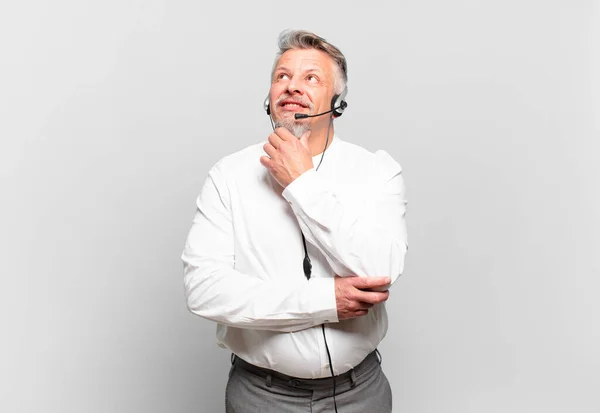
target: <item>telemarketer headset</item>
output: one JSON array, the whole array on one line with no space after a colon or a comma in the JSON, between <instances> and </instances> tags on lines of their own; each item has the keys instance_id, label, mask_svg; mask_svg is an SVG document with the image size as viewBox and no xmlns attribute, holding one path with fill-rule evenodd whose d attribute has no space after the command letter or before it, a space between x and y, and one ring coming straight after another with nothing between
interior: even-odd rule
<instances>
[{"instance_id":1,"label":"telemarketer headset","mask_svg":"<svg viewBox=\"0 0 600 413\"><path fill-rule=\"evenodd\" d=\"M295 114L295 119L300 119L321 116L326 114L331 113L333 117L338 117L342 115L347 106L347 102L344 100L348 91L346 86L343 91L339 94L335 94L332 99L331 104L331 110L321 113L312 115L304 114ZM270 96L267 96L265 100L263 105L264 109L269 116L271 115L270 106Z\"/></svg>"},{"instance_id":2,"label":"telemarketer headset","mask_svg":"<svg viewBox=\"0 0 600 413\"><path fill-rule=\"evenodd\" d=\"M301 119L321 116L326 114L331 113L329 124L327 131L327 136L324 149L321 156L321 160L315 170L319 169L328 145L330 128L334 117L338 117L342 115L347 106L345 99L348 91L346 86L341 93L333 96L331 103L331 110L313 115L296 113L294 116L295 119ZM336 390L336 386L335 375L333 369L333 365L325 331L325 327L322 323L322 331L329 363L330 372L333 380L333 400L335 412L337 413ZM306 278L309 280L311 276L312 265L307 250L305 235L302 232L302 239L304 251L303 270ZM267 115L269 115L273 129L274 129L273 121L271 117L270 102L270 96L268 95L265 100L263 105Z\"/></svg>"}]
</instances>

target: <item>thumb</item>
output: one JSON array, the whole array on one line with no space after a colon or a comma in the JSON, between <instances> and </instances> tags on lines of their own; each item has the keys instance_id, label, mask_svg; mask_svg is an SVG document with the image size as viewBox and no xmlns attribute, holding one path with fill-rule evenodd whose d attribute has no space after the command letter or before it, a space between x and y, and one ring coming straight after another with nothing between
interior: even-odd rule
<instances>
[{"instance_id":1,"label":"thumb","mask_svg":"<svg viewBox=\"0 0 600 413\"><path fill-rule=\"evenodd\" d=\"M301 135L299 139L300 143L308 150L308 140L311 133L311 130L308 130Z\"/></svg>"}]
</instances>

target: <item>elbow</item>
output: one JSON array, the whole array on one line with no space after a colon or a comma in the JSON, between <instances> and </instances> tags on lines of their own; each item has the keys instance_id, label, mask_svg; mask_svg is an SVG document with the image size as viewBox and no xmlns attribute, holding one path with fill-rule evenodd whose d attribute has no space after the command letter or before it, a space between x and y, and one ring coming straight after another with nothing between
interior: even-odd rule
<instances>
[{"instance_id":1,"label":"elbow","mask_svg":"<svg viewBox=\"0 0 600 413\"><path fill-rule=\"evenodd\" d=\"M392 286L400 277L403 274L405 266L405 259L407 250L407 246L405 242L401 241L394 241L388 250L390 252L380 258L387 263L387 271L388 271L385 275L390 277L391 281L390 286Z\"/></svg>"},{"instance_id":2,"label":"elbow","mask_svg":"<svg viewBox=\"0 0 600 413\"><path fill-rule=\"evenodd\" d=\"M202 302L186 285L185 292L186 302L187 308L190 312L196 315L202 315Z\"/></svg>"},{"instance_id":3,"label":"elbow","mask_svg":"<svg viewBox=\"0 0 600 413\"><path fill-rule=\"evenodd\" d=\"M185 288L185 292L186 304L189 311L194 314L202 317L206 317L203 313L203 308L206 308L203 304L204 301L202 295L198 290L198 286L190 285L186 278L186 282L184 284Z\"/></svg>"},{"instance_id":4,"label":"elbow","mask_svg":"<svg viewBox=\"0 0 600 413\"><path fill-rule=\"evenodd\" d=\"M212 304L210 299L197 285L193 287L186 283L185 290L186 301L187 309L193 314L207 320L224 323L221 316L222 310L213 303Z\"/></svg>"},{"instance_id":5,"label":"elbow","mask_svg":"<svg viewBox=\"0 0 600 413\"><path fill-rule=\"evenodd\" d=\"M376 259L378 270L372 275L381 276L386 276L390 277L392 286L397 281L404 272L405 264L405 259L407 251L407 244L402 240L392 240L386 245L380 245L378 249L379 253Z\"/></svg>"},{"instance_id":6,"label":"elbow","mask_svg":"<svg viewBox=\"0 0 600 413\"><path fill-rule=\"evenodd\" d=\"M206 308L207 310L206 283L206 276L199 266L192 264L191 262L184 259L184 293L188 310L193 314L207 319Z\"/></svg>"},{"instance_id":7,"label":"elbow","mask_svg":"<svg viewBox=\"0 0 600 413\"><path fill-rule=\"evenodd\" d=\"M369 245L363 244L358 250L362 251L362 255L358 252L349 254L348 266L344 268L345 272L339 272L338 275L345 276L382 277L390 277L392 285L397 281L404 271L406 252L407 254L407 244L402 240L389 240L385 242L374 243Z\"/></svg>"}]
</instances>

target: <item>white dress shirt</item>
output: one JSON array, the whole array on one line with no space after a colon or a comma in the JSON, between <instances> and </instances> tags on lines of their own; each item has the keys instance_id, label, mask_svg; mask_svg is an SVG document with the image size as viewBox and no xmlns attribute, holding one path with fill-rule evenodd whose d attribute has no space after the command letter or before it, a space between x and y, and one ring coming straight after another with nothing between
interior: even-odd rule
<instances>
[{"instance_id":1,"label":"white dress shirt","mask_svg":"<svg viewBox=\"0 0 600 413\"><path fill-rule=\"evenodd\" d=\"M217 322L217 343L250 363L296 377L313 378L329 377L330 373L321 324L326 323L326 335L335 374L342 374L358 364L384 339L388 324L385 304L377 304L364 316L338 322L333 276L389 276L393 282L402 274L407 246L405 188L400 165L385 151L371 152L334 136L318 171L314 168L304 173L283 190L260 163L264 143L253 145L220 160L210 171L197 201L197 208L183 254L185 288L188 307L195 314ZM308 253L312 262L312 277L307 281L303 271L304 252L301 233L306 237ZM319 155L312 158L315 168L321 159Z\"/></svg>"}]
</instances>

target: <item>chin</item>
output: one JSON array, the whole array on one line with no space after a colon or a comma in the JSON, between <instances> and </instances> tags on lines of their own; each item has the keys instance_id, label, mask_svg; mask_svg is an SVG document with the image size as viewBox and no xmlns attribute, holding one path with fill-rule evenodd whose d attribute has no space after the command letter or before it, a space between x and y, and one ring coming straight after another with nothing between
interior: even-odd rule
<instances>
[{"instance_id":1,"label":"chin","mask_svg":"<svg viewBox=\"0 0 600 413\"><path fill-rule=\"evenodd\" d=\"M280 119L275 122L275 127L283 127L289 130L292 134L298 138L300 138L306 131L310 130L310 124L305 122L295 120L292 116L292 118L286 118Z\"/></svg>"}]
</instances>

